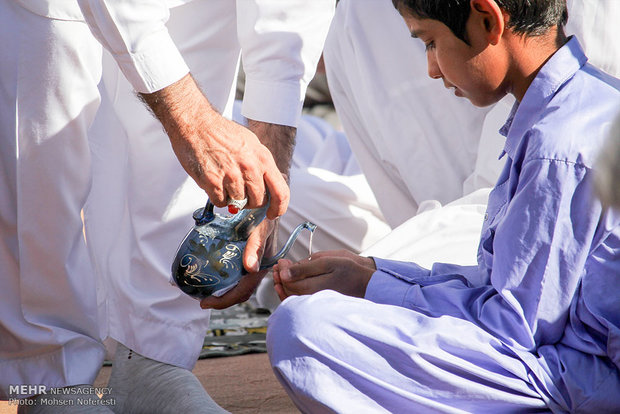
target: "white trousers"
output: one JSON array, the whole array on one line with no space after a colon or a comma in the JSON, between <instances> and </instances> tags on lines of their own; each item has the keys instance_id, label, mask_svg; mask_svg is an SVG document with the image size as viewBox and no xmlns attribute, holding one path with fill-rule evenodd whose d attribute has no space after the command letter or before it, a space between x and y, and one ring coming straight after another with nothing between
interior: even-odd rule
<instances>
[{"instance_id":1,"label":"white trousers","mask_svg":"<svg viewBox=\"0 0 620 414\"><path fill-rule=\"evenodd\" d=\"M9 398L9 385L40 384L57 387L92 383L104 359L104 348L99 338L95 277L85 242L81 214L91 187L91 159L86 132L95 115L99 101L97 86L100 76L101 49L84 22L48 19L29 12L10 0L0 0L0 165L0 399ZM27 396L14 393L10 397Z\"/></svg>"},{"instance_id":2,"label":"white trousers","mask_svg":"<svg viewBox=\"0 0 620 414\"><path fill-rule=\"evenodd\" d=\"M177 247L194 224L192 212L206 203L207 196L184 171L173 152L168 138L160 124L136 97L130 84L123 76L110 55L105 53L103 68L103 97L100 111L90 131L94 165L93 188L85 214L87 229L92 236L93 257L101 285L100 305L102 338L108 336L149 358L189 369L196 363L208 327L210 312L200 308L199 303L170 284L171 266ZM171 9L167 28L197 81L212 104L230 118L232 112L233 95L240 52L237 40L235 3L227 0L198 0Z\"/></svg>"},{"instance_id":3,"label":"white trousers","mask_svg":"<svg viewBox=\"0 0 620 414\"><path fill-rule=\"evenodd\" d=\"M106 352L100 339L109 335L146 356L189 369L195 364L208 323L209 313L168 283L171 263L178 244L192 224L191 213L207 199L181 168L161 127L140 104L110 58L106 57L102 101L97 87L101 77L102 51L84 22L42 18L6 0L0 2L2 40L0 55L2 159L0 201L2 238L0 242L0 346L0 397L8 398L9 385L38 384L57 387L93 382ZM234 3L223 1L197 1L171 10L170 29L213 105L230 114L233 86L240 53L236 40ZM30 394L13 394L9 397L24 397ZM196 12L206 18L195 19Z\"/></svg>"}]
</instances>

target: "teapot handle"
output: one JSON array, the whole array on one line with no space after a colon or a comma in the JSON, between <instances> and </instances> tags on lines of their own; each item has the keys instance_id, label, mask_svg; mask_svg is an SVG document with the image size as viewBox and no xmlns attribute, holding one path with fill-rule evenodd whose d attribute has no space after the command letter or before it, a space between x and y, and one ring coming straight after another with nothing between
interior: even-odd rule
<instances>
[{"instance_id":1,"label":"teapot handle","mask_svg":"<svg viewBox=\"0 0 620 414\"><path fill-rule=\"evenodd\" d=\"M197 226L201 226L210 222L214 220L215 216L214 211L214 205L208 199L206 205L203 209L198 209L193 213L193 217Z\"/></svg>"},{"instance_id":2,"label":"teapot handle","mask_svg":"<svg viewBox=\"0 0 620 414\"><path fill-rule=\"evenodd\" d=\"M296 227L289 237L287 241L280 251L270 258L262 258L260 265L260 270L266 269L272 267L277 263L279 259L283 258L288 252L297 238L302 229L307 229L312 233L317 227L317 225L308 221L306 221Z\"/></svg>"}]
</instances>

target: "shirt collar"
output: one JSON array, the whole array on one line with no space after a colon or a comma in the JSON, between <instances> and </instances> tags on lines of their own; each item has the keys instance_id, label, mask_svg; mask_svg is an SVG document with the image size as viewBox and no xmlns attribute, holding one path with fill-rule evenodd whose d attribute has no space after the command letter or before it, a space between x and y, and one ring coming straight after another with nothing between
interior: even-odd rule
<instances>
[{"instance_id":1,"label":"shirt collar","mask_svg":"<svg viewBox=\"0 0 620 414\"><path fill-rule=\"evenodd\" d=\"M516 101L506 122L499 132L507 138L504 150L511 158L515 159L517 148L523 136L539 118L540 114L551 99L564 83L568 81L586 63L587 59L576 37L571 36L565 45L555 52L543 66L527 90L521 102Z\"/></svg>"}]
</instances>

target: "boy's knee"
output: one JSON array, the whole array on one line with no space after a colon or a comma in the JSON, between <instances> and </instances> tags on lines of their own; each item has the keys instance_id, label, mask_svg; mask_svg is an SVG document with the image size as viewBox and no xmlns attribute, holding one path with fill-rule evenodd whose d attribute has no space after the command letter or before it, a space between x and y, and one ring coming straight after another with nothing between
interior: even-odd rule
<instances>
[{"instance_id":1,"label":"boy's knee","mask_svg":"<svg viewBox=\"0 0 620 414\"><path fill-rule=\"evenodd\" d=\"M304 352L301 348L306 348L308 344L325 335L326 332L334 328L333 320L334 316L330 310L331 304L335 299L336 293L331 291L322 291L313 295L295 296L290 297L280 304L269 319L267 334L267 348L273 363L274 358L291 357L298 352Z\"/></svg>"}]
</instances>

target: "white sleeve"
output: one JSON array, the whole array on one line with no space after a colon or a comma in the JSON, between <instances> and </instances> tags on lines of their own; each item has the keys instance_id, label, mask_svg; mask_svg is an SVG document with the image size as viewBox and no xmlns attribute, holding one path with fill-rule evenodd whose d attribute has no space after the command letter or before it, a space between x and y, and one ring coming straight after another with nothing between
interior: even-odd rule
<instances>
[{"instance_id":1,"label":"white sleeve","mask_svg":"<svg viewBox=\"0 0 620 414\"><path fill-rule=\"evenodd\" d=\"M169 17L169 9L165 0L79 0L80 6L90 29L104 47L110 51L124 74L137 92L148 93L157 91L171 84L185 76L190 71L170 36L165 25Z\"/></svg>"},{"instance_id":2,"label":"white sleeve","mask_svg":"<svg viewBox=\"0 0 620 414\"><path fill-rule=\"evenodd\" d=\"M335 0L237 0L238 36L242 51L243 66L246 78L242 112L246 118L290 126L297 126L307 86L314 74L335 9Z\"/></svg>"}]
</instances>

